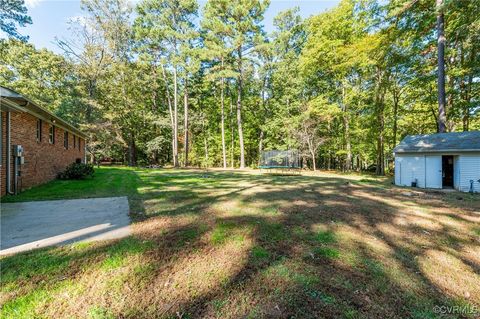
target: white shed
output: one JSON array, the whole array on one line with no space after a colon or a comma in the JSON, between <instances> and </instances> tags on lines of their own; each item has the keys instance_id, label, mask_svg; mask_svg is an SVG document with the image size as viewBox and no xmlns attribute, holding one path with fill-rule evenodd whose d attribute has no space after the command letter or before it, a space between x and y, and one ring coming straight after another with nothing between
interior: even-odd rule
<instances>
[{"instance_id":1,"label":"white shed","mask_svg":"<svg viewBox=\"0 0 480 319\"><path fill-rule=\"evenodd\" d=\"M441 133L428 135L413 135L405 137L394 150L395 162L395 184L401 186L414 186L422 188L454 188L460 191L467 192L471 191L476 192L480 192L480 131L472 131L468 132Z\"/></svg>"}]
</instances>

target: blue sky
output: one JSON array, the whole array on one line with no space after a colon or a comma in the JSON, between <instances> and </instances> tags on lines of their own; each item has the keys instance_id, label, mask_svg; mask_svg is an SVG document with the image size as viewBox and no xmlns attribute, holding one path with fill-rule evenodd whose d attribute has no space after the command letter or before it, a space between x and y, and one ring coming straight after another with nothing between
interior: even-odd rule
<instances>
[{"instance_id":1,"label":"blue sky","mask_svg":"<svg viewBox=\"0 0 480 319\"><path fill-rule=\"evenodd\" d=\"M30 37L29 41L39 48L47 48L56 52L60 52L54 43L55 37L64 38L69 38L70 34L67 23L70 18L81 16L82 12L80 8L80 0L25 0L29 10L29 14L32 18L33 24L19 30L21 33ZM271 0L271 4L265 15L265 19L264 23L266 31L269 32L273 29L273 18L281 11L296 6L300 7L300 14L305 17L322 12L336 5L340 0ZM199 1L201 7L206 1Z\"/></svg>"}]
</instances>

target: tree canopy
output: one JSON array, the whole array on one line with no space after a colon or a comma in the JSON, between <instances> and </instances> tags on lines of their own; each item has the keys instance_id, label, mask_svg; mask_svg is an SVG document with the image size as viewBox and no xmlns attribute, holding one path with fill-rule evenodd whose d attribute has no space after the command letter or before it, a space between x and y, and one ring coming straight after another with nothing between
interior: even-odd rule
<instances>
[{"instance_id":1,"label":"tree canopy","mask_svg":"<svg viewBox=\"0 0 480 319\"><path fill-rule=\"evenodd\" d=\"M24 27L28 24L32 24L32 20L30 16L27 15L27 8L25 5L24 0L0 0L0 30L4 32L8 37L23 41L28 41L28 36L21 35L17 29L19 27Z\"/></svg>"},{"instance_id":2,"label":"tree canopy","mask_svg":"<svg viewBox=\"0 0 480 319\"><path fill-rule=\"evenodd\" d=\"M256 167L263 149L300 149L304 165L313 169L370 170L383 175L393 168L392 149L406 135L436 132L444 126L447 131L480 130L480 0L465 1L399 0L344 0L328 11L303 19L295 7L279 13L274 19L274 32L265 33L263 17L270 2L261 0L208 0L201 8L195 0L144 0L134 4L125 0L82 0L85 18L72 26L72 40L57 40L63 54L59 55L24 42L16 27L31 22L22 1L17 0L1 6L1 28L11 37L0 41L0 84L15 89L76 124L90 134L88 148L93 160L112 158L132 165L167 164L185 166ZM444 70L445 104L439 107L441 64ZM440 14L443 20L444 47L438 46ZM445 63L439 58L442 49Z\"/></svg>"}]
</instances>

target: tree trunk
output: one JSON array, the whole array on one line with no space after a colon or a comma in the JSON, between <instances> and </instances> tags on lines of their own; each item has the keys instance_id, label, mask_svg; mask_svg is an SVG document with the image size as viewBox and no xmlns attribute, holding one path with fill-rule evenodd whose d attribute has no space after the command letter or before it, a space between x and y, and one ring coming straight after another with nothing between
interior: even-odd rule
<instances>
[{"instance_id":1,"label":"tree trunk","mask_svg":"<svg viewBox=\"0 0 480 319\"><path fill-rule=\"evenodd\" d=\"M171 140L172 146L172 157L174 161L174 166L175 164L175 136L174 131L175 133L175 127L173 111L172 104L169 87L168 85L168 81L165 70L164 66L162 64L162 73L163 77L166 87L166 92L167 102L169 110L171 128L172 132L172 142Z\"/></svg>"},{"instance_id":2,"label":"tree trunk","mask_svg":"<svg viewBox=\"0 0 480 319\"><path fill-rule=\"evenodd\" d=\"M346 96L345 87L342 82L342 94L343 114L344 134L346 150L346 154L345 171L350 171L351 169L351 164L352 160L350 136L349 125L348 108L346 102Z\"/></svg>"},{"instance_id":3,"label":"tree trunk","mask_svg":"<svg viewBox=\"0 0 480 319\"><path fill-rule=\"evenodd\" d=\"M231 160L231 167L233 170L234 166L234 148L235 138L234 133L235 135L234 124L233 105L233 97L231 94L230 99L230 119L231 139L231 150L230 154Z\"/></svg>"},{"instance_id":4,"label":"tree trunk","mask_svg":"<svg viewBox=\"0 0 480 319\"><path fill-rule=\"evenodd\" d=\"M396 146L397 142L398 121L398 108L399 100L398 93L396 92L394 92L393 97L393 121L394 119L393 126L393 136L392 141L393 139L392 148Z\"/></svg>"},{"instance_id":5,"label":"tree trunk","mask_svg":"<svg viewBox=\"0 0 480 319\"><path fill-rule=\"evenodd\" d=\"M128 146L129 152L129 159L128 157L129 166L135 166L136 164L136 152L135 145L134 134L132 133L130 133L130 137Z\"/></svg>"},{"instance_id":6,"label":"tree trunk","mask_svg":"<svg viewBox=\"0 0 480 319\"><path fill-rule=\"evenodd\" d=\"M259 140L259 147L258 162L259 167L261 164L261 155L263 150L263 146L264 132L263 130L260 131Z\"/></svg>"},{"instance_id":7,"label":"tree trunk","mask_svg":"<svg viewBox=\"0 0 480 319\"><path fill-rule=\"evenodd\" d=\"M87 122L87 123L91 123L92 121L93 108L90 102L94 100L95 100L95 94L96 80L92 79L91 78L88 82L88 96L90 101L87 103L86 107L85 118Z\"/></svg>"},{"instance_id":8,"label":"tree trunk","mask_svg":"<svg viewBox=\"0 0 480 319\"><path fill-rule=\"evenodd\" d=\"M208 136L206 133L204 136L204 145L205 161L205 168L208 168L209 155L208 152Z\"/></svg>"},{"instance_id":9,"label":"tree trunk","mask_svg":"<svg viewBox=\"0 0 480 319\"><path fill-rule=\"evenodd\" d=\"M377 139L377 161L376 174L379 175L383 176L385 174L384 155L384 121L383 106L382 109L378 111L379 131L379 133Z\"/></svg>"},{"instance_id":10,"label":"tree trunk","mask_svg":"<svg viewBox=\"0 0 480 319\"><path fill-rule=\"evenodd\" d=\"M455 99L454 93L455 89L455 78L452 76L448 76L446 84L449 88L449 93L450 94L446 95L446 100L445 113L447 113L454 109ZM450 120L446 120L446 130L449 131L454 131L455 129L455 123L456 122L451 119Z\"/></svg>"},{"instance_id":11,"label":"tree trunk","mask_svg":"<svg viewBox=\"0 0 480 319\"><path fill-rule=\"evenodd\" d=\"M385 173L384 143L384 129L385 125L384 112L384 103L385 89L382 88L382 80L383 76L381 71L377 67L377 87L375 101L375 105L377 117L378 126L377 147L376 175L384 175Z\"/></svg>"},{"instance_id":12,"label":"tree trunk","mask_svg":"<svg viewBox=\"0 0 480 319\"><path fill-rule=\"evenodd\" d=\"M331 153L329 149L327 149L327 153L326 155L327 159L326 164L326 169L329 170L331 169L331 162L332 158ZM328 120L327 125L328 131L331 131L331 122L329 121Z\"/></svg>"},{"instance_id":13,"label":"tree trunk","mask_svg":"<svg viewBox=\"0 0 480 319\"><path fill-rule=\"evenodd\" d=\"M473 80L473 74L469 74L466 82L462 77L460 89L462 93L461 93L463 100L462 121L462 125L463 131L468 131L469 129L470 118L471 96L471 92ZM476 55L476 51L477 49L475 45L471 48L469 65L473 65ZM462 66L465 64L462 60ZM463 57L463 51L462 54Z\"/></svg>"},{"instance_id":14,"label":"tree trunk","mask_svg":"<svg viewBox=\"0 0 480 319\"><path fill-rule=\"evenodd\" d=\"M174 66L173 77L174 75L174 127L173 138L174 150L174 154L173 158L174 162L174 167L178 167L179 166L178 159L178 95L177 72L177 68L178 67Z\"/></svg>"},{"instance_id":15,"label":"tree trunk","mask_svg":"<svg viewBox=\"0 0 480 319\"><path fill-rule=\"evenodd\" d=\"M157 79L158 75L157 74L157 66L154 64L152 67L152 72L154 85L152 87L152 109L151 107L152 112L155 112L157 109L157 88L158 90Z\"/></svg>"},{"instance_id":16,"label":"tree trunk","mask_svg":"<svg viewBox=\"0 0 480 319\"><path fill-rule=\"evenodd\" d=\"M446 102L445 93L445 46L444 23L443 4L443 0L436 0L437 14L437 31L438 53L438 108L439 112L438 121L438 132L443 134L446 130L446 115L445 106Z\"/></svg>"},{"instance_id":17,"label":"tree trunk","mask_svg":"<svg viewBox=\"0 0 480 319\"><path fill-rule=\"evenodd\" d=\"M185 81L184 102L184 145L185 159L184 166L188 168L189 162L188 163L189 148L189 139L188 124L189 126L188 119L188 92L187 81Z\"/></svg>"},{"instance_id":18,"label":"tree trunk","mask_svg":"<svg viewBox=\"0 0 480 319\"><path fill-rule=\"evenodd\" d=\"M222 76L221 81L221 125L222 145L223 164L223 168L226 169L227 165L226 154L225 131L225 124L224 103L224 79ZM223 67L223 58L222 60L222 69Z\"/></svg>"},{"instance_id":19,"label":"tree trunk","mask_svg":"<svg viewBox=\"0 0 480 319\"><path fill-rule=\"evenodd\" d=\"M473 80L473 76L471 75L470 74L467 85L464 84L466 87L464 91L464 102L462 120L462 125L463 131L469 131L470 115L470 105L471 101L470 92Z\"/></svg>"},{"instance_id":20,"label":"tree trunk","mask_svg":"<svg viewBox=\"0 0 480 319\"><path fill-rule=\"evenodd\" d=\"M311 151L312 161L313 166L313 170L316 171L316 161L315 152L313 151Z\"/></svg>"},{"instance_id":21,"label":"tree trunk","mask_svg":"<svg viewBox=\"0 0 480 319\"><path fill-rule=\"evenodd\" d=\"M242 75L242 56L241 47L238 50L238 69L239 73L237 86L238 84L237 109L237 121L239 138L240 154L240 167L241 169L245 168L245 164L244 143L243 135L242 120L241 112L242 106L242 80L243 82Z\"/></svg>"}]
</instances>

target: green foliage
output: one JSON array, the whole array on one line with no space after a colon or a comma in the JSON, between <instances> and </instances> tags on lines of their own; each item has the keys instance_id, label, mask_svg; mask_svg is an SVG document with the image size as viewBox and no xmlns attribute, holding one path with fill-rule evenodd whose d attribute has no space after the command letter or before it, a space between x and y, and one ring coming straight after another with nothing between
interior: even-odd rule
<instances>
[{"instance_id":1,"label":"green foliage","mask_svg":"<svg viewBox=\"0 0 480 319\"><path fill-rule=\"evenodd\" d=\"M94 173L94 169L92 164L77 163L73 163L69 165L68 165L64 171L58 174L58 178L63 180L80 179L84 179L88 177L92 177Z\"/></svg>"},{"instance_id":2,"label":"green foliage","mask_svg":"<svg viewBox=\"0 0 480 319\"><path fill-rule=\"evenodd\" d=\"M73 71L73 67L65 58L45 49L37 50L33 45L16 40L12 39L8 40L0 40L0 85L11 88L28 97L42 106L68 119L75 118L74 113L66 113L62 111L69 105L70 112L76 111L76 106L80 103L78 100L78 95L75 89L75 79L70 76ZM81 116L76 115L77 119L76 121L83 120Z\"/></svg>"},{"instance_id":3,"label":"green foliage","mask_svg":"<svg viewBox=\"0 0 480 319\"><path fill-rule=\"evenodd\" d=\"M28 41L28 36L22 36L17 29L17 25L24 28L27 24L31 24L32 22L31 18L27 14L27 9L24 0L0 0L0 30L6 33L8 37L24 41Z\"/></svg>"},{"instance_id":4,"label":"green foliage","mask_svg":"<svg viewBox=\"0 0 480 319\"><path fill-rule=\"evenodd\" d=\"M199 18L199 4L194 0L145 0L133 3L126 0L82 0L83 19L71 23L72 39L56 41L65 54L59 55L21 41L15 24L30 23L22 0L14 0L0 7L1 27L7 26L12 39L0 40L0 85L11 87L89 133L88 148L91 160L110 159L131 165L146 164L237 167L244 165L256 167L263 149L299 149L305 166L312 168L346 170L371 170L381 175L393 168L392 150L405 135L436 133L438 113L437 100L436 9L434 1L422 0L342 0L332 9L303 20L297 7L279 13L273 20L274 31L267 35L262 24L269 2L258 0L208 0ZM480 130L480 49L480 1L444 1L446 56L447 131Z\"/></svg>"}]
</instances>

